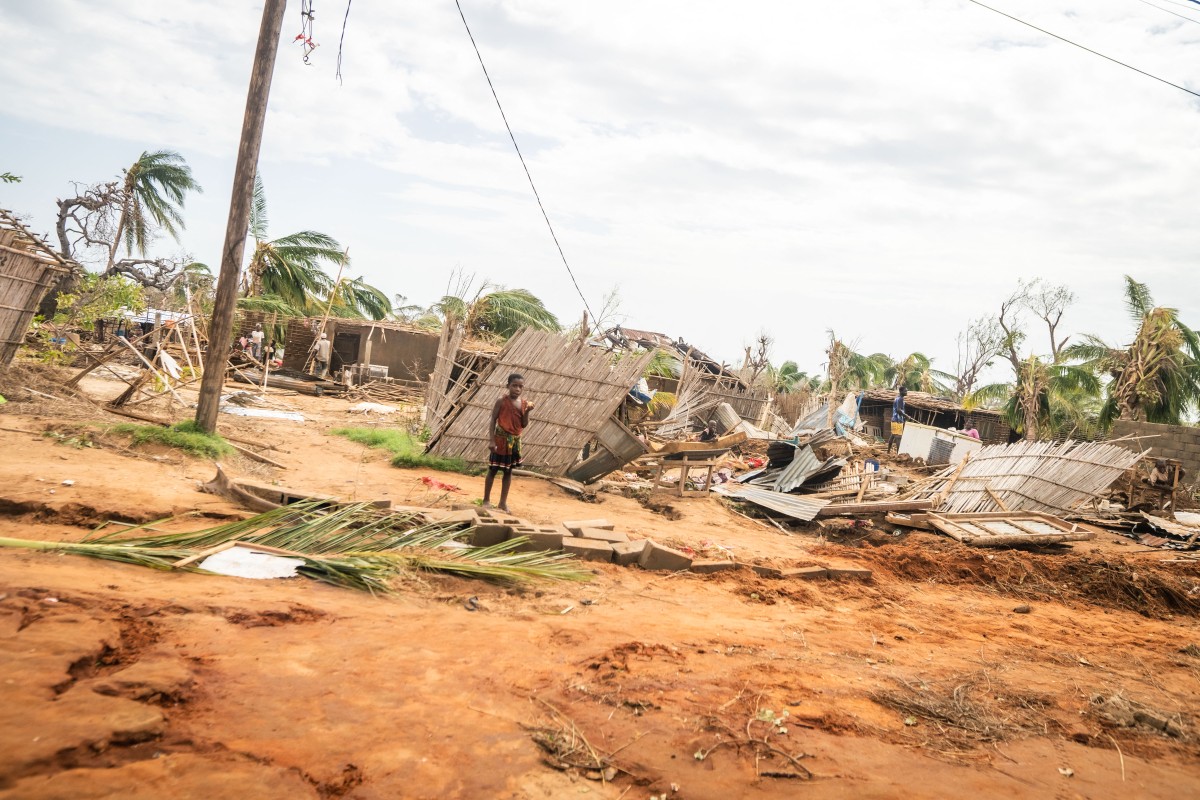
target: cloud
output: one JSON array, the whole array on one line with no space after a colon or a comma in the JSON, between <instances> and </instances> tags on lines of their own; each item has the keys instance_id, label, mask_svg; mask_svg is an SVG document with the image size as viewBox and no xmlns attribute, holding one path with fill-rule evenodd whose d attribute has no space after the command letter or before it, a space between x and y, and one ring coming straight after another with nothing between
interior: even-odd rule
<instances>
[{"instance_id":1,"label":"cloud","mask_svg":"<svg viewBox=\"0 0 1200 800\"><path fill-rule=\"evenodd\" d=\"M564 3L547 0L464 0L463 8L563 246L593 306L616 283L634 324L683 335L717 356L733 359L762 327L775 334L777 355L816 369L827 328L862 338L865 349L934 354L943 369L952 361L954 335L970 317L986 312L1024 276L1071 282L1081 295L1077 325L1116 338L1121 273L1132 272L1194 317L1200 314L1200 289L1184 278L1199 244L1190 216L1200 157L1194 145L1196 99L960 0L878 5L765 2ZM544 296L561 317L574 318L578 304L452 4L356 4L351 8L340 86L332 77L342 10L340 2L318 3L315 66L304 66L290 41L299 23L289 9L275 75L262 158L276 228L326 227L354 249L356 266L389 291L429 300L444 290L446 272L458 265ZM46 0L3 12L11 45L0 52L0 67L10 79L3 126L54 126L129 141L131 153L165 144L230 172L261 8L114 0L103 13L81 0ZM1178 83L1193 81L1195 28L1154 8L1118 0L1007 0L1003 10ZM217 252L228 189L208 188L186 242L195 251Z\"/></svg>"}]
</instances>

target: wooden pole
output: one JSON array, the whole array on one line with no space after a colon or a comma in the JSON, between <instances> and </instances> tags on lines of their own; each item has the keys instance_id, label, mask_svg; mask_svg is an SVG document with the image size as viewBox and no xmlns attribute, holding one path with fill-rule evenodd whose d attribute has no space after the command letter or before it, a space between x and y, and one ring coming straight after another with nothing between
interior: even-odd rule
<instances>
[{"instance_id":1,"label":"wooden pole","mask_svg":"<svg viewBox=\"0 0 1200 800\"><path fill-rule=\"evenodd\" d=\"M234 178L213 312L208 333L211 363L213 357L220 359L215 367L204 372L195 420L200 430L209 433L215 432L225 372L221 365L225 359L232 329L254 185L271 84L286 6L286 0L266 0L253 63Z\"/></svg>"},{"instance_id":2,"label":"wooden pole","mask_svg":"<svg viewBox=\"0 0 1200 800\"><path fill-rule=\"evenodd\" d=\"M203 361L203 356L198 336L198 319L193 311L192 302L192 297L188 280L185 275L184 285L190 324L192 339L197 352L197 362L200 373L203 373L204 366Z\"/></svg>"},{"instance_id":3,"label":"wooden pole","mask_svg":"<svg viewBox=\"0 0 1200 800\"><path fill-rule=\"evenodd\" d=\"M326 327L334 300L339 289L343 271L348 256L349 248L346 248L343 263L339 265L338 275L333 288L330 294L324 314L319 328L315 335L315 339L314 344L320 340L320 334L326 332ZM305 373L312 366L315 360L314 351L310 350L310 356L305 368ZM330 365L332 360L332 341L331 344L331 350ZM327 364L327 370L330 364Z\"/></svg>"}]
</instances>

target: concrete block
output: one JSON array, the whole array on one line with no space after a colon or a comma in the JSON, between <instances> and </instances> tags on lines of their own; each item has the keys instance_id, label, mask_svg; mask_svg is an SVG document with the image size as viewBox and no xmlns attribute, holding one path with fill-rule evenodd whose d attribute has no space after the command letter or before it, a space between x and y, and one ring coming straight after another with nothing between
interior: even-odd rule
<instances>
[{"instance_id":1,"label":"concrete block","mask_svg":"<svg viewBox=\"0 0 1200 800\"><path fill-rule=\"evenodd\" d=\"M872 576L872 570L864 568L838 568L830 567L827 571L830 578L847 578L863 580L870 580Z\"/></svg>"},{"instance_id":2,"label":"concrete block","mask_svg":"<svg viewBox=\"0 0 1200 800\"><path fill-rule=\"evenodd\" d=\"M765 578L778 578L782 577L782 570L778 568L765 565L750 565L751 569L758 575Z\"/></svg>"},{"instance_id":3,"label":"concrete block","mask_svg":"<svg viewBox=\"0 0 1200 800\"><path fill-rule=\"evenodd\" d=\"M692 564L692 559L683 553L650 540L645 540L646 544L639 558L638 564L644 569L651 570L667 570L676 571L689 569Z\"/></svg>"},{"instance_id":4,"label":"concrete block","mask_svg":"<svg viewBox=\"0 0 1200 800\"><path fill-rule=\"evenodd\" d=\"M613 559L615 563L626 566L638 563L642 553L646 546L647 540L634 540L636 541L620 542L612 544L611 548L614 553ZM565 537L563 541L569 541Z\"/></svg>"},{"instance_id":5,"label":"concrete block","mask_svg":"<svg viewBox=\"0 0 1200 800\"><path fill-rule=\"evenodd\" d=\"M590 527L588 528L582 528L578 534L582 537L615 543L620 542L629 542L629 536L623 532Z\"/></svg>"},{"instance_id":6,"label":"concrete block","mask_svg":"<svg viewBox=\"0 0 1200 800\"><path fill-rule=\"evenodd\" d=\"M693 573L700 574L710 574L727 570L735 569L739 566L736 562L730 561L704 560L698 560L692 562L690 569Z\"/></svg>"},{"instance_id":7,"label":"concrete block","mask_svg":"<svg viewBox=\"0 0 1200 800\"><path fill-rule=\"evenodd\" d=\"M476 547L486 547L501 543L509 539L512 532L512 527L508 525L483 523L476 526L472 534L471 544Z\"/></svg>"},{"instance_id":8,"label":"concrete block","mask_svg":"<svg viewBox=\"0 0 1200 800\"><path fill-rule=\"evenodd\" d=\"M818 579L823 579L828 577L829 572L826 568L817 566L812 566L808 567L796 568L782 570L780 577L787 579L811 580Z\"/></svg>"},{"instance_id":9,"label":"concrete block","mask_svg":"<svg viewBox=\"0 0 1200 800\"><path fill-rule=\"evenodd\" d=\"M608 530L614 530L614 525L605 519L593 519L589 520L563 521L562 525L574 535L579 536L583 528L594 528Z\"/></svg>"},{"instance_id":10,"label":"concrete block","mask_svg":"<svg viewBox=\"0 0 1200 800\"><path fill-rule=\"evenodd\" d=\"M563 551L574 555L585 561L593 561L610 562L614 555L611 543L577 537L564 538L562 545Z\"/></svg>"},{"instance_id":11,"label":"concrete block","mask_svg":"<svg viewBox=\"0 0 1200 800\"><path fill-rule=\"evenodd\" d=\"M438 522L445 523L460 524L468 527L477 524L478 518L474 508L468 509L461 509L453 511L441 517Z\"/></svg>"},{"instance_id":12,"label":"concrete block","mask_svg":"<svg viewBox=\"0 0 1200 800\"><path fill-rule=\"evenodd\" d=\"M513 530L513 538L520 536L528 539L528 541L515 547L515 552L529 552L555 550L561 550L565 533L561 531L549 530L525 530L518 528Z\"/></svg>"}]
</instances>

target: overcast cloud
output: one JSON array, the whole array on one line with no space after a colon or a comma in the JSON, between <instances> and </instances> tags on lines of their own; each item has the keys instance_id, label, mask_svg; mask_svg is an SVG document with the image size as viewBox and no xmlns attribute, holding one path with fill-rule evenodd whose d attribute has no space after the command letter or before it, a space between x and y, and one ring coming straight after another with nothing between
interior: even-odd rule
<instances>
[{"instance_id":1,"label":"overcast cloud","mask_svg":"<svg viewBox=\"0 0 1200 800\"><path fill-rule=\"evenodd\" d=\"M563 246L592 308L618 286L629 325L682 336L716 357L734 361L762 329L777 339L773 356L818 371L828 328L870 350L901 356L918 349L952 370L955 334L973 317L990 312L1023 276L1068 283L1080 297L1064 326L1121 341L1131 334L1121 307L1121 274L1130 273L1200 326L1200 289L1193 275L1200 234L1191 218L1200 181L1200 100L960 0L896 2L565 2L463 0L463 6ZM299 30L299 2L292 0L284 29L261 160L274 235L316 227L350 246L354 274L424 304L441 296L455 267L537 293L566 322L583 310L528 189L452 0L406 4L361 0L351 6L341 87L333 76L344 0L315 0L317 50L306 67L292 38ZM189 201L182 250L216 266L261 3L169 3L152 0L0 0L5 101L0 112L0 168L25 176L24 184L0 187L0 204L31 215L41 229L52 227L53 201L78 181L108 180L146 149L173 148L187 157L207 191ZM1002 10L1199 92L1200 4L1133 0L994 0Z\"/></svg>"}]
</instances>

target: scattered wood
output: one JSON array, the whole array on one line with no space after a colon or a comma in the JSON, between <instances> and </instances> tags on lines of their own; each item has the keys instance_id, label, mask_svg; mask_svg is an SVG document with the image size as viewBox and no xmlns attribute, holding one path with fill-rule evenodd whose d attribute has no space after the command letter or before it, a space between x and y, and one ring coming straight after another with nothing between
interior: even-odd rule
<instances>
[{"instance_id":1,"label":"scattered wood","mask_svg":"<svg viewBox=\"0 0 1200 800\"><path fill-rule=\"evenodd\" d=\"M932 513L928 515L929 524L939 531L967 545L987 547L1007 547L1023 545L1043 545L1088 540L1094 537L1094 532L1089 528L1072 523L1052 515L1036 512L993 512L972 514L950 514Z\"/></svg>"},{"instance_id":2,"label":"scattered wood","mask_svg":"<svg viewBox=\"0 0 1200 800\"><path fill-rule=\"evenodd\" d=\"M222 465L216 464L217 472L214 478L200 486L201 491L219 496L249 510L259 512L269 511L304 500L313 500L328 501L331 506L337 502L335 498L298 492L284 487L266 486L243 481L233 481L224 471Z\"/></svg>"},{"instance_id":3,"label":"scattered wood","mask_svg":"<svg viewBox=\"0 0 1200 800\"><path fill-rule=\"evenodd\" d=\"M927 513L919 513L905 514L897 512L892 512L885 515L885 520L888 524L929 531L935 530L929 523Z\"/></svg>"},{"instance_id":4,"label":"scattered wood","mask_svg":"<svg viewBox=\"0 0 1200 800\"><path fill-rule=\"evenodd\" d=\"M280 469L288 469L288 467L263 455L233 442L229 442L230 447L249 458L253 460L273 466Z\"/></svg>"},{"instance_id":5,"label":"scattered wood","mask_svg":"<svg viewBox=\"0 0 1200 800\"><path fill-rule=\"evenodd\" d=\"M910 499L906 500L872 501L860 503L844 503L827 505L817 514L821 517L874 514L878 513L923 511L933 508L933 501L929 499Z\"/></svg>"}]
</instances>

